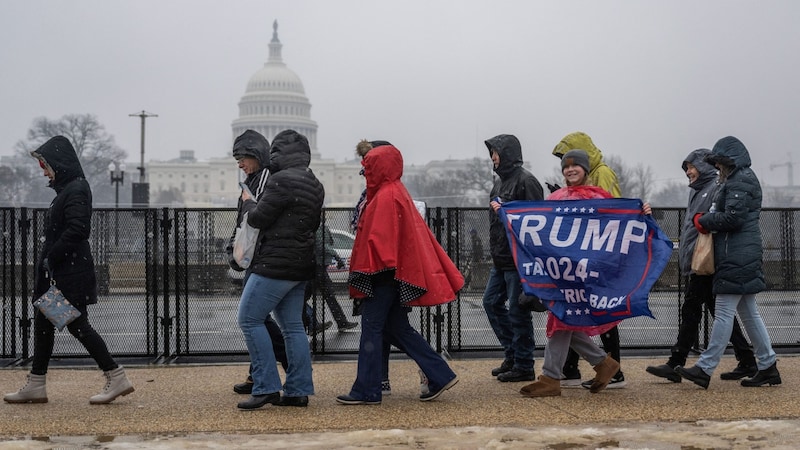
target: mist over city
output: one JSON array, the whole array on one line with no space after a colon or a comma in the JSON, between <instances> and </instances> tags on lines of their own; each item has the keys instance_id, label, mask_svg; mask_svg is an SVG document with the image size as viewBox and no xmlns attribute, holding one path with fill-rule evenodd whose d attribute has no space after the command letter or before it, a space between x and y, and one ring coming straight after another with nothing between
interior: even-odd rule
<instances>
[{"instance_id":1,"label":"mist over city","mask_svg":"<svg viewBox=\"0 0 800 450\"><path fill-rule=\"evenodd\" d=\"M798 118L799 93L795 86L800 35L794 23L800 12L797 2L683 1L661 3L568 1L507 2L459 1L381 3L358 1L153 1L124 2L35 0L0 4L0 55L5 64L0 76L0 155L6 160L38 142L29 134L45 121L56 122L71 116L90 116L113 146L112 156L97 162L97 201L107 206L114 204L107 166L110 162L127 164L121 198L130 201L130 181L136 181L142 134L139 113L147 112L144 163L176 160L188 149L197 161L228 157L248 82L267 63L276 23L285 65L301 80L310 108L309 119L317 124L315 148L320 158L340 165L355 161L354 146L361 138L389 140L402 151L407 168L420 168L434 161L467 160L461 170L483 163L482 175L491 176L484 140L503 132L519 137L527 164L541 181L558 179L558 166L550 151L566 133L585 131L633 187L626 196L645 197L660 206L685 205L686 179L680 167L683 158L695 148L711 148L718 139L732 134L743 141L753 156L753 167L765 187L765 206L789 206L798 202L793 179L796 156L787 143ZM458 205L486 205L478 190L459 200L440 200ZM17 184L45 186L37 172ZM416 192L435 205L434 196ZM19 166L16 162L0 162L0 166Z\"/></svg>"}]
</instances>

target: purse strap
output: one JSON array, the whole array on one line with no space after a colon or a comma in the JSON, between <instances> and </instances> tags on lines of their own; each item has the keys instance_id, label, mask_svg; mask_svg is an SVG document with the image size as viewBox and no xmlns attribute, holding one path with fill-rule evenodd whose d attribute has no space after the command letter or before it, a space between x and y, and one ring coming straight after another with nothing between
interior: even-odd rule
<instances>
[{"instance_id":1,"label":"purse strap","mask_svg":"<svg viewBox=\"0 0 800 450\"><path fill-rule=\"evenodd\" d=\"M45 277L49 279L50 280L50 284L51 286L55 286L56 284L55 280L50 276L50 274L49 270L45 270Z\"/></svg>"}]
</instances>

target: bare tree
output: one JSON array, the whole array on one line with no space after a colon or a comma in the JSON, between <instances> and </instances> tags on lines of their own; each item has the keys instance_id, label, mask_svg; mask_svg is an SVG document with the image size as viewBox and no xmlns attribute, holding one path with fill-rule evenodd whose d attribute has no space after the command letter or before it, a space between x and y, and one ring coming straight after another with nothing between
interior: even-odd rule
<instances>
[{"instance_id":1,"label":"bare tree","mask_svg":"<svg viewBox=\"0 0 800 450\"><path fill-rule=\"evenodd\" d=\"M110 163L124 161L127 156L126 152L116 145L114 137L106 132L104 127L93 114L68 114L59 119L54 121L44 117L35 118L28 132L26 141L19 141L16 145L17 150L26 155L54 136L61 135L69 139L73 145L83 167L84 173L90 182L102 175L104 181L108 176L108 167Z\"/></svg>"},{"instance_id":2,"label":"bare tree","mask_svg":"<svg viewBox=\"0 0 800 450\"><path fill-rule=\"evenodd\" d=\"M621 157L617 155L612 155L604 158L604 161L615 171L620 185L620 189L624 197L635 198L639 198L646 201L652 193L654 175L651 167L640 163L635 166L630 166L624 163Z\"/></svg>"},{"instance_id":3,"label":"bare tree","mask_svg":"<svg viewBox=\"0 0 800 450\"><path fill-rule=\"evenodd\" d=\"M167 190L161 190L156 194L156 198L153 204L158 205L174 207L184 207L185 205L183 194L177 187L173 187Z\"/></svg>"},{"instance_id":4,"label":"bare tree","mask_svg":"<svg viewBox=\"0 0 800 450\"><path fill-rule=\"evenodd\" d=\"M489 194L494 181L490 161L479 158L472 158L460 169L454 166L452 170L427 170L421 173L404 175L403 181L411 194L416 200L425 201L429 207L463 207L482 206L487 204Z\"/></svg>"},{"instance_id":5,"label":"bare tree","mask_svg":"<svg viewBox=\"0 0 800 450\"><path fill-rule=\"evenodd\" d=\"M685 207L687 203L690 188L685 183L676 181L671 181L664 187L656 192L649 201L655 207Z\"/></svg>"},{"instance_id":6,"label":"bare tree","mask_svg":"<svg viewBox=\"0 0 800 450\"><path fill-rule=\"evenodd\" d=\"M68 114L57 120L52 120L45 117L35 118L27 134L27 139L18 141L15 147L18 154L26 156L49 139L57 135L65 136L73 145L81 163L86 178L94 189L95 202L110 203L113 198L108 179L109 173L108 168L110 163L124 161L128 154L116 144L113 136L108 134L93 114Z\"/></svg>"}]
</instances>

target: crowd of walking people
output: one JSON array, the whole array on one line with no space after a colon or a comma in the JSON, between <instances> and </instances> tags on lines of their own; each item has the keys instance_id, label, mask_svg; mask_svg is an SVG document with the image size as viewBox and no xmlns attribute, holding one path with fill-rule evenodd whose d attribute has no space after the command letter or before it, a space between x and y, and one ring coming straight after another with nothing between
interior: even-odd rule
<instances>
[{"instance_id":1,"label":"crowd of walking people","mask_svg":"<svg viewBox=\"0 0 800 450\"><path fill-rule=\"evenodd\" d=\"M311 152L307 138L294 130L280 131L271 143L256 131L248 130L234 140L232 154L245 177L235 227L227 248L231 269L245 273L237 318L251 361L246 381L234 385L234 392L250 396L236 405L243 410L259 409L266 405L304 407L315 392L308 338L332 325L306 304L314 291L320 292L341 331L354 330L360 323L349 320L334 294L326 267L334 261L341 269L346 263L330 249L329 231L322 218L326 190L310 168ZM721 375L722 380L739 380L745 388L781 384L774 350L756 304L756 295L765 289L760 229L761 187L744 143L731 136L720 139L711 149L695 149L680 163L691 188L678 249L681 273L687 280L677 341L666 364L646 368L648 373L678 384L684 378L706 389L729 341L733 344L739 366ZM434 401L458 383L458 375L409 322L411 307L433 307L455 301L466 280L435 238L401 179L403 172L403 153L387 140L362 141L356 146L366 185L350 221L355 238L349 262L349 293L361 317L358 362L352 387L334 400L342 405L377 405L389 394L389 354L393 346L419 364L421 383L420 401ZM504 359L490 374L502 383L529 382L519 390L526 397L560 396L562 388L583 387L594 393L627 386L621 366L619 321L587 326L569 325L547 311L547 340L539 378L535 374L533 315L546 310L548 301L525 295L506 227L498 211L508 202L546 200L541 182L523 166L522 145L514 135L500 134L484 141L496 176L487 200L489 219L488 252L490 269L481 301L488 321L503 351ZM89 246L93 198L70 140L57 135L32 152L56 193L46 218L43 244L36 266L34 298L42 296L55 283L80 314L66 327L95 360L108 382L89 402L103 405L135 391L124 370L111 356L102 337L90 326L87 306L97 302L94 265ZM606 199L624 196L615 172L603 160L603 155L588 135L579 131L565 136L551 153L559 159L564 187L549 183L547 200ZM47 403L45 380L54 342L55 325L37 308L34 320L34 355L25 386L3 397L7 403ZM697 236L710 233L713 239L714 274L697 274L691 266ZM710 342L693 367L684 367L696 338L703 306L714 315ZM258 230L251 258L244 264L233 255L237 229L245 225ZM482 242L474 228L470 235L475 263L484 260ZM594 378L582 380L578 356L583 356L595 370ZM650 205L644 201L641 214L651 214ZM736 313L753 345L752 349L736 318ZM603 349L591 337L599 336Z\"/></svg>"}]
</instances>

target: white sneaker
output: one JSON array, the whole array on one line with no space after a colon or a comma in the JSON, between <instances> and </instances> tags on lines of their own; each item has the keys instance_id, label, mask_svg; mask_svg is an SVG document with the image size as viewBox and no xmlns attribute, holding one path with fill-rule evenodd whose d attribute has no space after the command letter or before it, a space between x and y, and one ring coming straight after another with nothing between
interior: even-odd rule
<instances>
[{"instance_id":1,"label":"white sneaker","mask_svg":"<svg viewBox=\"0 0 800 450\"><path fill-rule=\"evenodd\" d=\"M581 378L562 378L560 381L560 386L563 388L576 388L581 387L582 383Z\"/></svg>"},{"instance_id":2,"label":"white sneaker","mask_svg":"<svg viewBox=\"0 0 800 450\"><path fill-rule=\"evenodd\" d=\"M421 395L427 394L429 393L428 380L428 379L424 372L421 369L417 372L419 372L420 380L420 391Z\"/></svg>"}]
</instances>

